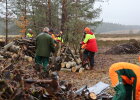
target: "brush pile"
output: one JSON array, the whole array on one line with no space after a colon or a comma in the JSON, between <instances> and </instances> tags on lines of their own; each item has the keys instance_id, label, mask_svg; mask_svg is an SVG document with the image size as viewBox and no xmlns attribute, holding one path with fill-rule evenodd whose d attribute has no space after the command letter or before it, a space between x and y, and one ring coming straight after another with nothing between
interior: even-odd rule
<instances>
[{"instance_id":1,"label":"brush pile","mask_svg":"<svg viewBox=\"0 0 140 100\"><path fill-rule=\"evenodd\" d=\"M131 40L127 43L115 46L106 51L105 54L138 54L140 51L140 42L139 42L135 40Z\"/></svg>"}]
</instances>

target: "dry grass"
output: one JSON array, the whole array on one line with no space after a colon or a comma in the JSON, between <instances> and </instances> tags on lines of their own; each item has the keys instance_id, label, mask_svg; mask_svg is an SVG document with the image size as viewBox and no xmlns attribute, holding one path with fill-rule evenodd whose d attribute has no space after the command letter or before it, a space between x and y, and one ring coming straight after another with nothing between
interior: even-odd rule
<instances>
[{"instance_id":1,"label":"dry grass","mask_svg":"<svg viewBox=\"0 0 140 100\"><path fill-rule=\"evenodd\" d=\"M99 38L118 38L131 37L140 37L140 34L96 34L96 37Z\"/></svg>"}]
</instances>

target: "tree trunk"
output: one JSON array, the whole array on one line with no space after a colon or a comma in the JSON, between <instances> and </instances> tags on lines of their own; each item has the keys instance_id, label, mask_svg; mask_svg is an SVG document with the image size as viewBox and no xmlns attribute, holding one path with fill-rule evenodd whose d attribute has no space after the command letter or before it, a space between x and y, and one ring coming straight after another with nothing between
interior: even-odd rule
<instances>
[{"instance_id":1,"label":"tree trunk","mask_svg":"<svg viewBox=\"0 0 140 100\"><path fill-rule=\"evenodd\" d=\"M52 23L51 14L52 16L51 11L51 0L48 0L48 19L49 27L52 27Z\"/></svg>"},{"instance_id":2,"label":"tree trunk","mask_svg":"<svg viewBox=\"0 0 140 100\"><path fill-rule=\"evenodd\" d=\"M27 0L24 0L25 5L23 6L25 6L24 10L24 14L25 18L24 17L25 24L24 22L25 26L25 29L27 28L26 24L28 24L26 22L27 18L26 13L27 15L27 9L26 11L27 5ZM24 36L25 38L26 36L26 31L25 31Z\"/></svg>"},{"instance_id":3,"label":"tree trunk","mask_svg":"<svg viewBox=\"0 0 140 100\"><path fill-rule=\"evenodd\" d=\"M8 1L6 0L6 38L5 42L7 45L8 41L8 5L7 7Z\"/></svg>"},{"instance_id":4,"label":"tree trunk","mask_svg":"<svg viewBox=\"0 0 140 100\"><path fill-rule=\"evenodd\" d=\"M62 0L62 11L61 24L61 31L64 32L65 28L65 24L67 20L67 7L66 3L67 5L67 0Z\"/></svg>"},{"instance_id":5,"label":"tree trunk","mask_svg":"<svg viewBox=\"0 0 140 100\"><path fill-rule=\"evenodd\" d=\"M37 34L37 26L35 18L35 8L33 4L33 1L31 0L32 4L32 10L33 22L34 29Z\"/></svg>"}]
</instances>

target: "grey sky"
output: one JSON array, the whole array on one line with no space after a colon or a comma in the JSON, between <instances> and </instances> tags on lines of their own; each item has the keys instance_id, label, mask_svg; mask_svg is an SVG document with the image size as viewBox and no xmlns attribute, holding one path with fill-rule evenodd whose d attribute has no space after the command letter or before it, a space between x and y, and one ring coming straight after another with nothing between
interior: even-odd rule
<instances>
[{"instance_id":1,"label":"grey sky","mask_svg":"<svg viewBox=\"0 0 140 100\"><path fill-rule=\"evenodd\" d=\"M140 25L140 0L109 0L109 1L105 3L101 3L102 7L102 11L103 10L101 14L101 17L99 18L102 18L104 22L109 22L122 24L129 25Z\"/></svg>"}]
</instances>

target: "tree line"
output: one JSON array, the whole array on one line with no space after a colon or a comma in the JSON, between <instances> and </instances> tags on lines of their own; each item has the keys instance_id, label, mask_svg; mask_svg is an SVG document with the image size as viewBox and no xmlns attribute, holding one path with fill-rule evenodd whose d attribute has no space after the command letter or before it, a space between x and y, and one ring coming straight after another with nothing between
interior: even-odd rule
<instances>
[{"instance_id":1,"label":"tree line","mask_svg":"<svg viewBox=\"0 0 140 100\"><path fill-rule=\"evenodd\" d=\"M114 23L110 23L104 22L102 24L98 25L98 26L96 30L97 33L101 33L115 31L126 30L130 30L130 32L131 34L132 32L131 31L134 30L140 30L140 26L138 25L123 25Z\"/></svg>"},{"instance_id":2,"label":"tree line","mask_svg":"<svg viewBox=\"0 0 140 100\"><path fill-rule=\"evenodd\" d=\"M7 3L7 6L9 6L5 9L9 9L5 12L8 17L8 22L10 22L10 19L13 23L16 20L20 19L21 15L22 16L28 20L29 20L29 24L26 26L26 29L30 28L34 30L36 34L37 34L42 31L42 28L47 26L55 31L61 30L64 34L64 40L67 41L75 41L80 39L79 36L83 31L83 28L89 25L96 26L96 25L101 22L95 21L99 16L101 11L101 8L94 8L95 2L98 2L98 0L1 0L0 2L4 2L1 4ZM12 15L14 16L12 19ZM71 37L76 37L74 38Z\"/></svg>"}]
</instances>

